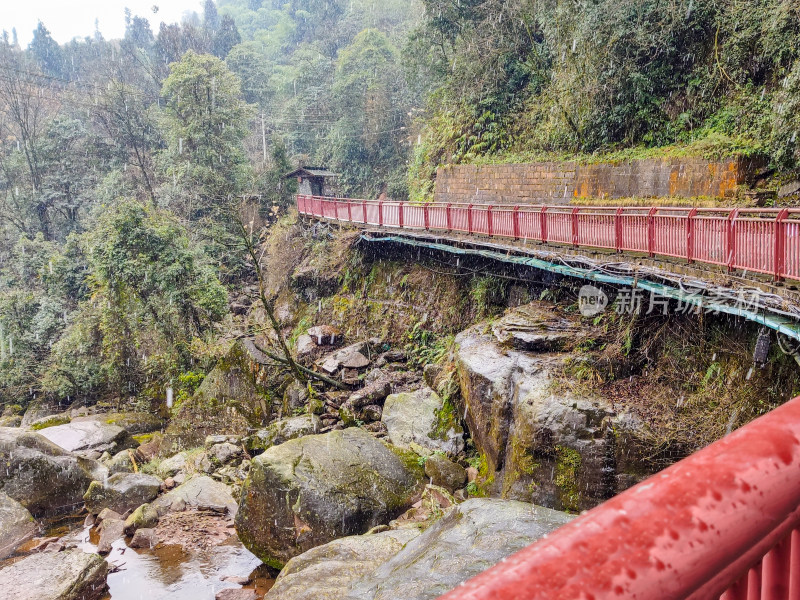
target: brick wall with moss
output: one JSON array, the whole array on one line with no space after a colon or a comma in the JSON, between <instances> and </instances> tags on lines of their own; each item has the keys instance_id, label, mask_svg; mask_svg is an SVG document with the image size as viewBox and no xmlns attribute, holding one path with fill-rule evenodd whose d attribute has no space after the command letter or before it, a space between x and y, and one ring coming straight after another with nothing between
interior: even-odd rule
<instances>
[{"instance_id":1,"label":"brick wall with moss","mask_svg":"<svg viewBox=\"0 0 800 600\"><path fill-rule=\"evenodd\" d=\"M445 203L476 203L519 204L532 203L567 204L575 198L605 198L662 197L693 198L702 197L722 199L735 197L739 189L751 181L759 165L753 158L732 158L715 161L698 158L665 158L632 160L587 164L575 161L559 161L516 164L457 165L439 168L436 177L434 201Z\"/></svg>"}]
</instances>

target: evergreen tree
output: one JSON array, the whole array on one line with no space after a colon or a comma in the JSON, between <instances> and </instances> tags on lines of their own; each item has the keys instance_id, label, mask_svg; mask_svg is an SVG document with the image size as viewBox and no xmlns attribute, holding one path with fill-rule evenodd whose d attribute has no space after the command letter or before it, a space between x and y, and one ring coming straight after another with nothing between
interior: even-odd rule
<instances>
[{"instance_id":1,"label":"evergreen tree","mask_svg":"<svg viewBox=\"0 0 800 600\"><path fill-rule=\"evenodd\" d=\"M57 77L62 77L64 64L61 48L41 21L40 21L33 33L33 37L29 47L32 54L40 67L46 74Z\"/></svg>"}]
</instances>

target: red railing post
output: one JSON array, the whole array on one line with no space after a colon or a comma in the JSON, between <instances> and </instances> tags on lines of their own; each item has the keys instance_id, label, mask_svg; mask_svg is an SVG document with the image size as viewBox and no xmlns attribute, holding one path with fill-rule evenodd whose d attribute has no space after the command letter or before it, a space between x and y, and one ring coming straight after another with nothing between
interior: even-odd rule
<instances>
[{"instance_id":1,"label":"red railing post","mask_svg":"<svg viewBox=\"0 0 800 600\"><path fill-rule=\"evenodd\" d=\"M473 221L472 212L473 205L469 203L467 211L468 219L468 233L472 234L473 230L472 225Z\"/></svg>"},{"instance_id":2,"label":"red railing post","mask_svg":"<svg viewBox=\"0 0 800 600\"><path fill-rule=\"evenodd\" d=\"M548 241L548 236L547 217L546 213L549 207L542 205L540 213L540 218L541 240L545 245Z\"/></svg>"},{"instance_id":3,"label":"red railing post","mask_svg":"<svg viewBox=\"0 0 800 600\"><path fill-rule=\"evenodd\" d=\"M622 207L618 207L616 211L615 216L615 246L617 253L622 252L623 237L622 218L623 211Z\"/></svg>"},{"instance_id":4,"label":"red railing post","mask_svg":"<svg viewBox=\"0 0 800 600\"><path fill-rule=\"evenodd\" d=\"M399 228L403 228L404 224L404 220L403 209L404 204L405 203L401 202L398 205L398 216Z\"/></svg>"},{"instance_id":5,"label":"red railing post","mask_svg":"<svg viewBox=\"0 0 800 600\"><path fill-rule=\"evenodd\" d=\"M488 205L487 210L487 228L488 236L492 238L493 232L492 212L493 208L492 205Z\"/></svg>"},{"instance_id":6,"label":"red railing post","mask_svg":"<svg viewBox=\"0 0 800 600\"><path fill-rule=\"evenodd\" d=\"M736 263L736 232L735 228L737 219L739 212L738 208L730 212L727 219L727 258L726 262L728 271L732 272Z\"/></svg>"},{"instance_id":7,"label":"red railing post","mask_svg":"<svg viewBox=\"0 0 800 600\"><path fill-rule=\"evenodd\" d=\"M362 201L363 219L363 223L366 224L368 223L367 210L367 203L366 201Z\"/></svg>"},{"instance_id":8,"label":"red railing post","mask_svg":"<svg viewBox=\"0 0 800 600\"><path fill-rule=\"evenodd\" d=\"M774 277L775 281L781 281L785 272L786 260L785 252L786 230L784 226L784 222L789 213L788 209L783 208L777 215L774 224L775 229L774 234Z\"/></svg>"},{"instance_id":9,"label":"red railing post","mask_svg":"<svg viewBox=\"0 0 800 600\"><path fill-rule=\"evenodd\" d=\"M572 211L572 215L571 219L572 223L572 240L573 246L577 247L579 239L579 233L578 229L579 225L578 220L578 214L579 208L575 207Z\"/></svg>"},{"instance_id":10,"label":"red railing post","mask_svg":"<svg viewBox=\"0 0 800 600\"><path fill-rule=\"evenodd\" d=\"M519 206L514 206L512 216L513 228L513 232L514 240L519 240L520 234L519 235L520 230L519 223Z\"/></svg>"},{"instance_id":11,"label":"red railing post","mask_svg":"<svg viewBox=\"0 0 800 600\"><path fill-rule=\"evenodd\" d=\"M657 210L655 207L651 207L648 213L648 218L647 223L648 233L647 248L649 256L652 257L654 256L655 238L655 221L654 217Z\"/></svg>"},{"instance_id":12,"label":"red railing post","mask_svg":"<svg viewBox=\"0 0 800 600\"><path fill-rule=\"evenodd\" d=\"M687 222L686 229L687 233L686 250L687 263L692 263L694 256L694 250L695 230L696 224L695 220L698 210L697 208L692 208L687 215Z\"/></svg>"},{"instance_id":13,"label":"red railing post","mask_svg":"<svg viewBox=\"0 0 800 600\"><path fill-rule=\"evenodd\" d=\"M446 204L446 226L448 231L452 231L452 226L451 207L451 203Z\"/></svg>"},{"instance_id":14,"label":"red railing post","mask_svg":"<svg viewBox=\"0 0 800 600\"><path fill-rule=\"evenodd\" d=\"M346 199L347 205L348 221L351 222L353 221L352 214L352 210L351 201L348 199L347 201Z\"/></svg>"},{"instance_id":15,"label":"red railing post","mask_svg":"<svg viewBox=\"0 0 800 600\"><path fill-rule=\"evenodd\" d=\"M379 200L378 205L378 214L379 218L378 222L379 226L383 226L383 202Z\"/></svg>"},{"instance_id":16,"label":"red railing post","mask_svg":"<svg viewBox=\"0 0 800 600\"><path fill-rule=\"evenodd\" d=\"M429 206L427 203L423 205L423 209L424 225L425 230L429 230Z\"/></svg>"}]
</instances>

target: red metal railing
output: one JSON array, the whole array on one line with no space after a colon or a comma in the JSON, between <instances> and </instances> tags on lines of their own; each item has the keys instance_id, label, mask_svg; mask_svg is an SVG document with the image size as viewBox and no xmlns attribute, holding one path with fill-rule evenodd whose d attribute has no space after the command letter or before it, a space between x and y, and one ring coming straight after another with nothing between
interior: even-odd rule
<instances>
[{"instance_id":1,"label":"red metal railing","mask_svg":"<svg viewBox=\"0 0 800 600\"><path fill-rule=\"evenodd\" d=\"M650 208L630 207L502 206L475 204L421 204L341 199L301 195L297 197L298 210L303 215L354 223L408 229L423 229L483 235L583 247L605 248L618 251L639 252L725 266L730 271L739 270L770 274L776 279L800 279L800 209L730 209L654 207Z\"/></svg>"},{"instance_id":2,"label":"red metal railing","mask_svg":"<svg viewBox=\"0 0 800 600\"><path fill-rule=\"evenodd\" d=\"M796 398L735 432L599 506L440 598L444 600L602 600L616 598L651 600L683 599L702 600L797 600L800 594L800 398Z\"/></svg>"}]
</instances>

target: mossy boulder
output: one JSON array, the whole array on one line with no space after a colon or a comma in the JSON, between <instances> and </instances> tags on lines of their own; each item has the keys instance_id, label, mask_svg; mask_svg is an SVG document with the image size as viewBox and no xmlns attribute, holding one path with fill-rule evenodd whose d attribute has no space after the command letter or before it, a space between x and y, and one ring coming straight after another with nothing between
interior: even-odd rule
<instances>
[{"instance_id":1,"label":"mossy boulder","mask_svg":"<svg viewBox=\"0 0 800 600\"><path fill-rule=\"evenodd\" d=\"M162 481L154 476L138 473L116 473L103 482L93 481L84 495L87 510L93 514L99 514L103 509L108 508L118 513L123 514L155 499L160 491Z\"/></svg>"},{"instance_id":2,"label":"mossy boulder","mask_svg":"<svg viewBox=\"0 0 800 600\"><path fill-rule=\"evenodd\" d=\"M132 436L147 434L158 431L163 427L164 421L154 414L143 412L114 412L73 418L72 422L91 421L97 421L120 427L128 432Z\"/></svg>"},{"instance_id":3,"label":"mossy boulder","mask_svg":"<svg viewBox=\"0 0 800 600\"><path fill-rule=\"evenodd\" d=\"M207 375L193 396L180 405L166 430L166 450L174 452L203 445L205 438L211 434L244 435L253 427L270 420L272 405L266 401L266 391L260 382L259 366L242 343L236 343L225 358Z\"/></svg>"},{"instance_id":4,"label":"mossy boulder","mask_svg":"<svg viewBox=\"0 0 800 600\"><path fill-rule=\"evenodd\" d=\"M361 534L402 514L420 495L424 474L416 461L403 453L396 452L361 429L353 428L288 441L273 447L254 459L242 492L240 508L236 518L236 527L242 541L255 555L268 564L277 567L305 551L340 537Z\"/></svg>"},{"instance_id":5,"label":"mossy boulder","mask_svg":"<svg viewBox=\"0 0 800 600\"><path fill-rule=\"evenodd\" d=\"M33 554L0 569L0 593L3 598L18 600L99 600L106 597L108 567L108 563L96 554L85 553L77 548L60 552L44 552Z\"/></svg>"},{"instance_id":6,"label":"mossy boulder","mask_svg":"<svg viewBox=\"0 0 800 600\"><path fill-rule=\"evenodd\" d=\"M273 446L281 444L287 441L318 433L321 428L320 420L318 416L313 415L302 415L276 421L245 439L245 445L249 452L257 454L262 452Z\"/></svg>"},{"instance_id":7,"label":"mossy boulder","mask_svg":"<svg viewBox=\"0 0 800 600\"><path fill-rule=\"evenodd\" d=\"M104 451L114 454L122 450L139 446L129 433L121 427L100 421L81 421L54 426L41 430L41 435L67 451L94 458L98 458Z\"/></svg>"},{"instance_id":8,"label":"mossy boulder","mask_svg":"<svg viewBox=\"0 0 800 600\"><path fill-rule=\"evenodd\" d=\"M145 503L140 506L131 513L124 522L124 533L129 536L140 529L147 528L153 528L159 523L159 515L157 509L149 503Z\"/></svg>"},{"instance_id":9,"label":"mossy boulder","mask_svg":"<svg viewBox=\"0 0 800 600\"><path fill-rule=\"evenodd\" d=\"M21 504L35 516L46 515L69 509L82 503L82 497L93 479L103 479L109 471L96 461L75 456L69 453L39 434L15 428L0 428L0 463L3 467L0 471L0 490Z\"/></svg>"},{"instance_id":10,"label":"mossy boulder","mask_svg":"<svg viewBox=\"0 0 800 600\"><path fill-rule=\"evenodd\" d=\"M67 413L59 413L59 414L43 417L32 422L29 426L32 431L39 431L50 427L67 424L72 420Z\"/></svg>"},{"instance_id":11,"label":"mossy boulder","mask_svg":"<svg viewBox=\"0 0 800 600\"><path fill-rule=\"evenodd\" d=\"M0 561L14 552L19 545L33 536L37 529L36 524L28 510L19 503L3 493L0 493Z\"/></svg>"},{"instance_id":12,"label":"mossy boulder","mask_svg":"<svg viewBox=\"0 0 800 600\"><path fill-rule=\"evenodd\" d=\"M464 432L452 408L435 392L428 387L413 392L393 394L386 398L381 419L388 431L389 437L393 444L402 447L409 447L412 442L432 451L441 451L452 454L458 454L464 447Z\"/></svg>"}]
</instances>

